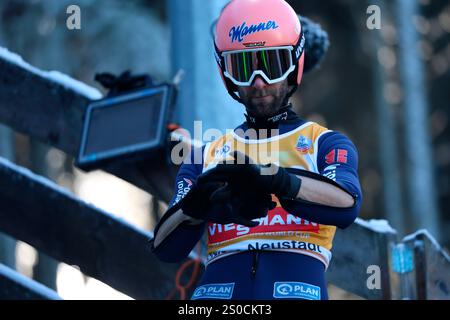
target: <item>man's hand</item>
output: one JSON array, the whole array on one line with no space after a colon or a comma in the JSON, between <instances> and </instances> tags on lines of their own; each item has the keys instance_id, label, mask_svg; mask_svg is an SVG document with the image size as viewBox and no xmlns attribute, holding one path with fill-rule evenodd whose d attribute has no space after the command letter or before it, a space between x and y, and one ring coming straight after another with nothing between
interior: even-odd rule
<instances>
[{"instance_id":1,"label":"man's hand","mask_svg":"<svg viewBox=\"0 0 450 320\"><path fill-rule=\"evenodd\" d=\"M230 185L243 191L260 193L261 194L274 194L280 198L284 198L295 199L299 192L301 185L301 179L294 175L289 173L283 168L279 167L274 164L266 165L260 165L255 163L247 156L237 151L231 153L235 160L234 163L220 163L214 168L204 174L199 178L199 182L203 181L212 182L224 181L230 184Z\"/></svg>"},{"instance_id":2,"label":"man's hand","mask_svg":"<svg viewBox=\"0 0 450 320\"><path fill-rule=\"evenodd\" d=\"M271 194L259 192L252 190L243 191L241 188L233 186L225 182L225 186L217 190L211 194L210 200L213 204L217 204L220 206L224 206L228 209L224 215L223 212L211 210L208 215L209 221L223 224L234 223L251 227L255 227L259 223L251 220L255 219L265 217L269 211L276 207L276 203L272 201Z\"/></svg>"},{"instance_id":3,"label":"man's hand","mask_svg":"<svg viewBox=\"0 0 450 320\"><path fill-rule=\"evenodd\" d=\"M187 194L176 206L180 206L185 214L196 220L212 222L222 224L234 223L251 227L255 227L259 223L251 220L266 216L269 210L273 209L276 204L272 200L270 194L252 191L248 192L243 192L238 188L234 188L225 181L204 179L204 174L199 176L193 187Z\"/></svg>"}]
</instances>

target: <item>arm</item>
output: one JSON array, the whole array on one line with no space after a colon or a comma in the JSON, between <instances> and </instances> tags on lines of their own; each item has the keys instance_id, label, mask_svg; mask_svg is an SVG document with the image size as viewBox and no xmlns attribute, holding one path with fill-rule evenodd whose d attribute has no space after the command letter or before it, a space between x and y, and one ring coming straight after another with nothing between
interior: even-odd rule
<instances>
[{"instance_id":1,"label":"arm","mask_svg":"<svg viewBox=\"0 0 450 320\"><path fill-rule=\"evenodd\" d=\"M336 132L330 132L322 136L319 141L318 148L317 164L320 175L301 170L288 170L292 173L301 177L302 183L296 200L282 200L283 207L293 214L300 216L308 220L322 224L339 226L341 228L345 228L352 224L357 217L361 204L362 196L361 189L357 172L358 164L358 155L355 147L351 141L345 136Z\"/></svg>"},{"instance_id":2,"label":"arm","mask_svg":"<svg viewBox=\"0 0 450 320\"><path fill-rule=\"evenodd\" d=\"M180 261L187 257L193 248L203 235L205 224L203 221L196 220L183 213L182 209L177 205L186 195L190 190L197 177L201 172L202 168L202 164L194 164L191 161L191 164L183 164L180 169L177 176L175 186L175 193L169 205L169 208L157 225L154 231L154 238L152 242L152 251L159 259L165 262L175 262ZM191 160L194 160L192 155Z\"/></svg>"},{"instance_id":3,"label":"arm","mask_svg":"<svg viewBox=\"0 0 450 320\"><path fill-rule=\"evenodd\" d=\"M326 182L319 181L315 179L306 177L301 177L302 183L297 198L309 201L314 203L337 207L341 208L350 207L354 205L355 201L353 197L345 191L337 187Z\"/></svg>"}]
</instances>

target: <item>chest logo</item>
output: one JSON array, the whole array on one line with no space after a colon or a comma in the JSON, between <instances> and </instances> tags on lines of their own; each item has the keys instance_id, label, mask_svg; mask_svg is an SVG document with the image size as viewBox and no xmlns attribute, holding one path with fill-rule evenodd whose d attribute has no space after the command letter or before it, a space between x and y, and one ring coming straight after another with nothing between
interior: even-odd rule
<instances>
[{"instance_id":1,"label":"chest logo","mask_svg":"<svg viewBox=\"0 0 450 320\"><path fill-rule=\"evenodd\" d=\"M297 139L296 149L302 153L306 154L312 147L312 140L302 135Z\"/></svg>"},{"instance_id":2,"label":"chest logo","mask_svg":"<svg viewBox=\"0 0 450 320\"><path fill-rule=\"evenodd\" d=\"M217 160L221 160L226 158L229 154L231 150L231 146L229 142L226 143L226 144L221 147L220 147L215 150L214 158Z\"/></svg>"}]
</instances>

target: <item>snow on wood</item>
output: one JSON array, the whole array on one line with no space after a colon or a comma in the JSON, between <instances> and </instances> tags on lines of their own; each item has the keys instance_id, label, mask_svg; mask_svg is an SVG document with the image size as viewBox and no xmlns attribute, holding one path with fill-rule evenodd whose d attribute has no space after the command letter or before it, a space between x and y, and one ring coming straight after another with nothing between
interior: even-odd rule
<instances>
[{"instance_id":1,"label":"snow on wood","mask_svg":"<svg viewBox=\"0 0 450 320\"><path fill-rule=\"evenodd\" d=\"M1 58L25 69L37 75L47 79L53 81L86 97L92 100L102 99L102 95L100 91L95 88L89 86L82 82L72 78L58 71L43 71L35 67L24 61L20 55L10 52L7 48L0 47L0 58Z\"/></svg>"},{"instance_id":2,"label":"snow on wood","mask_svg":"<svg viewBox=\"0 0 450 320\"><path fill-rule=\"evenodd\" d=\"M355 223L360 225L373 231L383 233L390 233L395 234L397 233L395 229L394 229L390 226L388 221L383 219L379 220L373 220L375 219L369 220L368 221L358 218L357 218L355 222Z\"/></svg>"}]
</instances>

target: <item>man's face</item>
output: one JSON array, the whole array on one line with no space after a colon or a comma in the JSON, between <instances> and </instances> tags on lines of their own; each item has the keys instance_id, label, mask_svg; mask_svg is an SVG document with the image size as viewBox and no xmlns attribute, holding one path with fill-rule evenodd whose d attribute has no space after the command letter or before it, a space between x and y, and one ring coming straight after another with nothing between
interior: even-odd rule
<instances>
[{"instance_id":1,"label":"man's face","mask_svg":"<svg viewBox=\"0 0 450 320\"><path fill-rule=\"evenodd\" d=\"M283 107L282 103L289 91L287 80L270 85L265 82L260 76L256 76L251 86L242 87L238 87L239 95L247 109L248 114L252 116L261 117L270 116L276 113Z\"/></svg>"}]
</instances>

